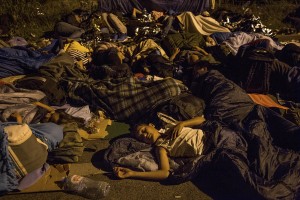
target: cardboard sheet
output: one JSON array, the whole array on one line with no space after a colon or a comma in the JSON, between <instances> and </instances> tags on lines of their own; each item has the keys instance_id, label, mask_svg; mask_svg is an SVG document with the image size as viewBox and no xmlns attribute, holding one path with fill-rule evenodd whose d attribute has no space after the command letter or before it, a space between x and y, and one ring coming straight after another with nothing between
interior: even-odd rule
<instances>
[{"instance_id":1,"label":"cardboard sheet","mask_svg":"<svg viewBox=\"0 0 300 200\"><path fill-rule=\"evenodd\" d=\"M91 163L74 163L76 164L56 165L51 165L49 170L33 185L19 192L13 192L9 194L21 194L25 193L44 192L58 191L62 190L62 181L66 176L75 174L83 176L88 176L94 174L104 173L105 172L97 168Z\"/></svg>"}]
</instances>

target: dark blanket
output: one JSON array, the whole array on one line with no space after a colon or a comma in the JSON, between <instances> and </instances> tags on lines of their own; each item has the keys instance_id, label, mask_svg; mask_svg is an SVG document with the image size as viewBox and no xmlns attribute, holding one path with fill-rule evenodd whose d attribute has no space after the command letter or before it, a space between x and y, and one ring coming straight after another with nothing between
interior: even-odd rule
<instances>
[{"instance_id":1,"label":"dark blanket","mask_svg":"<svg viewBox=\"0 0 300 200\"><path fill-rule=\"evenodd\" d=\"M233 82L224 77L218 70L212 70L204 75L197 78L192 82L191 89L192 93L196 96L203 99L205 101L206 107L204 111L205 118L211 120L215 120L223 122L229 125L235 122L242 121L253 108L255 104L250 98L245 91Z\"/></svg>"},{"instance_id":2,"label":"dark blanket","mask_svg":"<svg viewBox=\"0 0 300 200\"><path fill-rule=\"evenodd\" d=\"M239 188L244 191L256 191L256 195L269 199L299 199L299 185L300 155L298 152L285 148L280 147L274 144L276 137L276 130L280 121L275 121L275 124L268 124L268 118L273 119L277 117L276 113L257 105L244 121L243 130L235 131L223 126L217 122L206 122L201 126L206 136L204 155L194 158L178 158L170 159L171 163L175 162L177 164L172 169L167 181L172 184L178 184L186 181L193 180L202 183L207 187L211 184L222 183L224 188ZM144 151L150 147L131 138L122 138L115 141L106 152L105 156L105 160L110 167L124 165L124 163L119 163L120 158L136 152L147 154L152 154L150 150ZM286 123L284 129L282 127L279 133L283 135L300 134L298 126ZM299 138L297 138L297 145L299 146ZM231 197L235 194L231 192ZM246 198L249 194L244 194ZM235 191L237 193L242 191Z\"/></svg>"},{"instance_id":3,"label":"dark blanket","mask_svg":"<svg viewBox=\"0 0 300 200\"><path fill-rule=\"evenodd\" d=\"M4 78L9 76L13 76L27 74L35 72L39 69L40 66L48 61L53 57L54 57L54 54L43 54L38 51L34 51L30 49L25 47L17 46L18 47L6 48L0 48L0 78Z\"/></svg>"},{"instance_id":4,"label":"dark blanket","mask_svg":"<svg viewBox=\"0 0 300 200\"><path fill-rule=\"evenodd\" d=\"M210 7L210 0L155 0L99 0L98 3L100 12L101 11L108 12L119 11L126 15L132 13L133 8L139 8L137 9L142 10L145 8L148 12L153 10L162 11L167 11L172 10L178 13L186 11L190 11L194 13L194 14L198 14L203 11Z\"/></svg>"}]
</instances>

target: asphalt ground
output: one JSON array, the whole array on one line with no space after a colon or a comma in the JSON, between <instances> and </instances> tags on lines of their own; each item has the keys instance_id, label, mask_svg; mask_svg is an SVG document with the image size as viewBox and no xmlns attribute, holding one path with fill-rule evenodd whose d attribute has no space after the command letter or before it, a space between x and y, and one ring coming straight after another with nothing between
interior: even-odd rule
<instances>
[{"instance_id":1,"label":"asphalt ground","mask_svg":"<svg viewBox=\"0 0 300 200\"><path fill-rule=\"evenodd\" d=\"M80 162L76 164L77 166L75 170L70 169L70 173L80 174L88 177L94 180L99 180L108 182L111 187L110 191L107 196L100 199L109 200L172 200L177 199L188 200L192 200L196 199L201 200L208 200L213 198L202 192L197 185L190 181L177 185L167 185L157 182L139 180L127 179L120 180L115 178L110 172L106 171L102 165L101 160L104 150L109 146L109 140L99 139L101 140L89 141L85 142L86 149L80 159ZM86 199L80 196L63 191L50 191L48 192L42 192L24 193L10 194L0 197L1 200L72 200L79 200ZM94 166L93 170L90 166Z\"/></svg>"}]
</instances>

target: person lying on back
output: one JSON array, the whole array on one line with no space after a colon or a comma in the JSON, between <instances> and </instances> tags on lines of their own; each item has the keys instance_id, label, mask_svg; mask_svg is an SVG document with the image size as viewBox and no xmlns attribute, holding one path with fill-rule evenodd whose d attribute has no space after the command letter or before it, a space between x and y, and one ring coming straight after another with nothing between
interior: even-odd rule
<instances>
[{"instance_id":1,"label":"person lying on back","mask_svg":"<svg viewBox=\"0 0 300 200\"><path fill-rule=\"evenodd\" d=\"M128 168L122 167L116 167L113 169L116 176L120 178L132 178L150 180L162 180L166 179L169 175L170 166L168 157L195 157L202 154L204 145L203 141L204 137L204 132L200 129L189 128L202 124L205 120L204 117L200 116L188 120L179 122L171 128L167 130L162 129L157 131L153 124L140 124L135 127L132 132L133 136L137 139L141 141L146 143L151 144L155 147L157 154L159 162L159 169L156 171L144 172L134 171Z\"/></svg>"}]
</instances>

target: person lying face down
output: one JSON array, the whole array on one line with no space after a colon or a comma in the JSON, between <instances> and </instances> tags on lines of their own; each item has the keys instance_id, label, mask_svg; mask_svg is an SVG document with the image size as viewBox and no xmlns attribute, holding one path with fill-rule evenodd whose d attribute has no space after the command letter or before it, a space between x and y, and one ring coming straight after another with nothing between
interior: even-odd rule
<instances>
[{"instance_id":1,"label":"person lying face down","mask_svg":"<svg viewBox=\"0 0 300 200\"><path fill-rule=\"evenodd\" d=\"M114 167L113 170L115 175L120 178L130 178L150 180L162 180L166 179L169 175L170 166L168 157L194 157L202 154L203 146L203 141L204 135L202 129L198 129L188 128L190 127L202 124L205 120L203 116L199 116L188 120L179 122L171 128L166 131L164 130L157 130L153 124L140 124L135 127L132 133L135 138L139 140L148 144L152 144L155 148L159 162L159 169L156 171L142 172L138 171L134 171L128 168L120 167Z\"/></svg>"}]
</instances>

